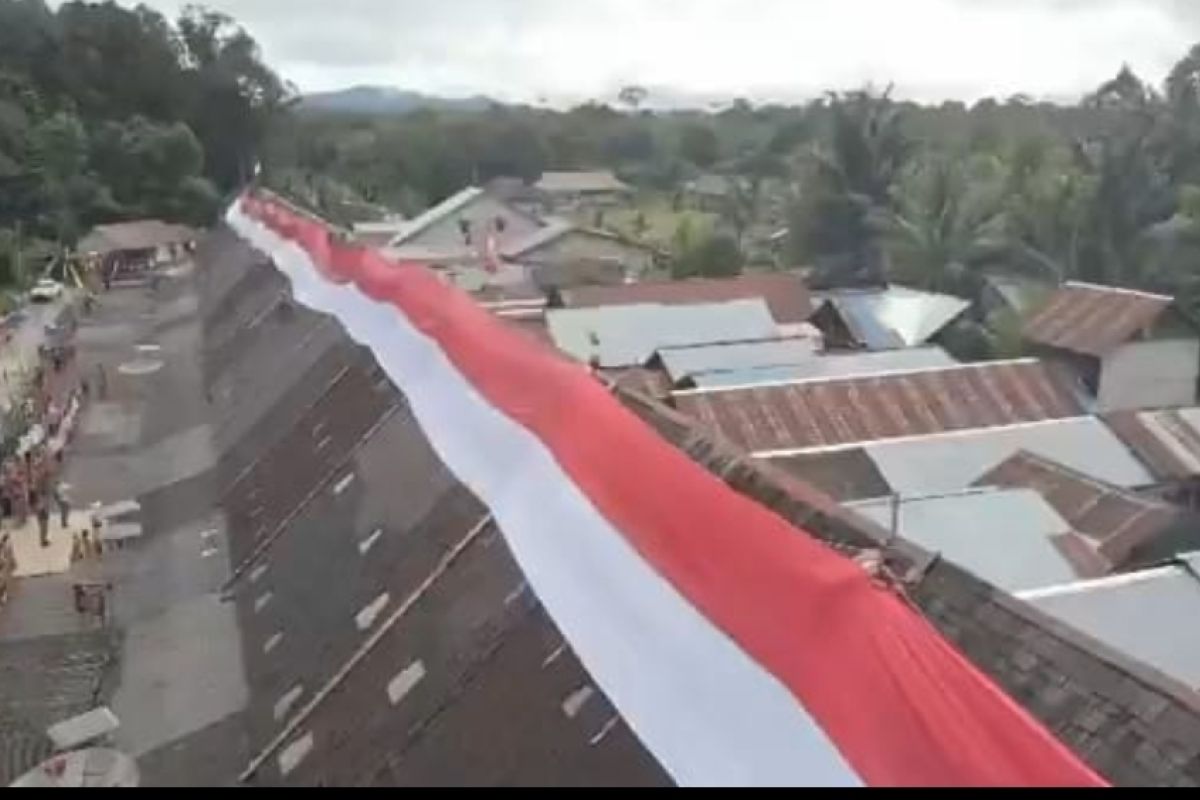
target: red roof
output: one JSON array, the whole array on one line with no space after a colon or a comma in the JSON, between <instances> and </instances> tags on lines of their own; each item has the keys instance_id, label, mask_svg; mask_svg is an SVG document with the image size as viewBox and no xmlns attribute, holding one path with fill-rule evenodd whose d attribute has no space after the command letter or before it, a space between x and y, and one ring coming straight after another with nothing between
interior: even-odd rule
<instances>
[{"instance_id":1,"label":"red roof","mask_svg":"<svg viewBox=\"0 0 1200 800\"><path fill-rule=\"evenodd\" d=\"M978 480L975 485L1033 489L1042 495L1079 536L1080 542L1063 550L1086 578L1103 574L1123 566L1134 550L1150 541L1178 517L1177 509L1156 499L1145 497L1084 475L1056 462L1022 451L1006 461ZM1077 545L1083 545L1089 552L1083 553Z\"/></svg>"},{"instance_id":2,"label":"red roof","mask_svg":"<svg viewBox=\"0 0 1200 800\"><path fill-rule=\"evenodd\" d=\"M1075 283L1068 283L1055 292L1047 304L1025 324L1023 334L1030 342L1073 352L1100 357L1135 338L1139 333L1154 323L1174 301L1169 297L1116 288Z\"/></svg>"},{"instance_id":3,"label":"red roof","mask_svg":"<svg viewBox=\"0 0 1200 800\"><path fill-rule=\"evenodd\" d=\"M759 275L749 275L726 279L702 279L668 282L649 282L608 286L594 286L574 288L563 292L564 304L568 307L578 308L655 303L670 305L684 305L705 304L751 298L763 298L778 323L791 324L805 322L814 313L807 286L799 275L784 273Z\"/></svg>"},{"instance_id":4,"label":"red roof","mask_svg":"<svg viewBox=\"0 0 1200 800\"><path fill-rule=\"evenodd\" d=\"M1063 379L1049 365L1032 360L1000 362L842 379L807 381L739 389L681 392L674 395L677 408L750 452L801 450L970 429L1002 426L1083 415L1082 407Z\"/></svg>"}]
</instances>

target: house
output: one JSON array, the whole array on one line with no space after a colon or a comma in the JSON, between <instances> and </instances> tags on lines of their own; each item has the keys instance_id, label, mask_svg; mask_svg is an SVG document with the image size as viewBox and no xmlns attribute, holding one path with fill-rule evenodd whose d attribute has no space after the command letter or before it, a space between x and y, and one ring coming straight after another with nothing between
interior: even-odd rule
<instances>
[{"instance_id":1,"label":"house","mask_svg":"<svg viewBox=\"0 0 1200 800\"><path fill-rule=\"evenodd\" d=\"M918 346L934 341L938 335L968 310L971 303L958 297L913 290L898 285L881 289L839 290L822 293L817 297L817 309L811 321L824 333L828 349L863 349L873 351L892 350Z\"/></svg>"},{"instance_id":2,"label":"house","mask_svg":"<svg viewBox=\"0 0 1200 800\"><path fill-rule=\"evenodd\" d=\"M602 368L643 367L662 348L718 342L729 342L770 339L777 335L777 326L763 299L742 299L721 303L679 306L656 304L549 310L546 314L547 327L557 347L578 361Z\"/></svg>"},{"instance_id":3,"label":"house","mask_svg":"<svg viewBox=\"0 0 1200 800\"><path fill-rule=\"evenodd\" d=\"M743 388L683 390L671 395L675 408L740 448L761 457L822 448L831 449L890 439L916 439L934 434L1079 416L1083 412L1079 401L1050 366L1032 359L882 373L844 378L823 378Z\"/></svg>"},{"instance_id":4,"label":"house","mask_svg":"<svg viewBox=\"0 0 1200 800\"><path fill-rule=\"evenodd\" d=\"M1190 406L1196 402L1197 381L1200 376L1200 337L1192 323L1182 314L1171 297L1118 288L1070 282L1053 294L1044 306L1026 321L1022 336L1037 353L1068 365L1094 396L1097 410L1102 413L1130 410Z\"/></svg>"},{"instance_id":5,"label":"house","mask_svg":"<svg viewBox=\"0 0 1200 800\"><path fill-rule=\"evenodd\" d=\"M656 251L652 248L607 231L579 226L564 220L548 220L545 225L518 239L509 239L501 250L501 256L507 261L521 264L531 270L536 270L543 284L558 288L569 286L574 264L612 264L614 270L619 270L624 281L635 280L649 271L654 265ZM562 272L557 278L555 272Z\"/></svg>"},{"instance_id":6,"label":"house","mask_svg":"<svg viewBox=\"0 0 1200 800\"><path fill-rule=\"evenodd\" d=\"M387 244L384 252L393 259L403 261L418 261L436 266L469 265L481 263L487 256L488 241L494 241L498 252L512 242L526 238L543 227L539 219L508 204L478 187L467 187L408 222Z\"/></svg>"},{"instance_id":7,"label":"house","mask_svg":"<svg viewBox=\"0 0 1200 800\"><path fill-rule=\"evenodd\" d=\"M187 226L167 223L156 219L145 219L105 225L97 225L77 243L75 250L81 257L95 265L106 281L121 275L136 273L174 260L193 247L200 236L199 232Z\"/></svg>"},{"instance_id":8,"label":"house","mask_svg":"<svg viewBox=\"0 0 1200 800\"><path fill-rule=\"evenodd\" d=\"M632 188L618 179L611 171L577 171L557 172L553 171L544 173L534 186L546 209L556 211L598 206L602 207L618 205L626 201L632 194Z\"/></svg>"},{"instance_id":9,"label":"house","mask_svg":"<svg viewBox=\"0 0 1200 800\"><path fill-rule=\"evenodd\" d=\"M724 211L734 190L732 179L725 176L712 174L706 174L700 176L684 185L684 193L690 205L700 210L717 213Z\"/></svg>"},{"instance_id":10,"label":"house","mask_svg":"<svg viewBox=\"0 0 1200 800\"><path fill-rule=\"evenodd\" d=\"M730 300L760 298L765 301L777 323L785 327L781 335L800 332L799 327L812 316L812 305L807 286L799 275L792 273L767 273L723 279L696 279L681 281L652 281L613 286L578 287L562 293L558 299L561 305L570 308L602 307L651 303L671 305L692 305L724 302Z\"/></svg>"}]
</instances>

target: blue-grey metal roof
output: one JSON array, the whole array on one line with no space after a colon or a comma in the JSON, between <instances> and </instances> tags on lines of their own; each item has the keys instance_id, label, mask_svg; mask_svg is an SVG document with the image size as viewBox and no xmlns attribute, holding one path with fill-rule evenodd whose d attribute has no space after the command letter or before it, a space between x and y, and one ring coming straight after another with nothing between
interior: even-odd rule
<instances>
[{"instance_id":1,"label":"blue-grey metal roof","mask_svg":"<svg viewBox=\"0 0 1200 800\"><path fill-rule=\"evenodd\" d=\"M714 304L682 306L670 306L654 304L589 308L558 309L546 313L547 328L556 347L586 364L597 358L599 367L611 368L643 365L661 348L724 342L769 339L777 334L777 326L765 302L760 299L747 299Z\"/></svg>"},{"instance_id":2,"label":"blue-grey metal roof","mask_svg":"<svg viewBox=\"0 0 1200 800\"><path fill-rule=\"evenodd\" d=\"M1074 582L1078 577L1070 562L1050 538L1071 533L1070 525L1036 492L1028 489L975 491L924 498L902 498L900 502L898 532L900 536L942 556L1009 593ZM869 518L886 529L890 529L893 510L891 498L845 504L848 508Z\"/></svg>"},{"instance_id":3,"label":"blue-grey metal roof","mask_svg":"<svg viewBox=\"0 0 1200 800\"><path fill-rule=\"evenodd\" d=\"M767 368L750 368L731 370L698 372L690 375L690 380L698 389L721 388L812 380L853 378L892 373L954 366L957 362L940 347L930 346L872 353L859 353L847 355L814 355L790 364Z\"/></svg>"},{"instance_id":4,"label":"blue-grey metal roof","mask_svg":"<svg viewBox=\"0 0 1200 800\"><path fill-rule=\"evenodd\" d=\"M657 354L673 383L677 383L685 378L702 373L727 373L732 371L741 372L763 368L782 367L801 364L816 357L818 343L814 339L797 337L667 348L660 349Z\"/></svg>"},{"instance_id":5,"label":"blue-grey metal roof","mask_svg":"<svg viewBox=\"0 0 1200 800\"><path fill-rule=\"evenodd\" d=\"M903 287L891 287L885 290L862 291L858 290L830 293L829 300L858 340L869 350L890 350L922 345L952 322L969 308L969 302L957 297L914 290Z\"/></svg>"},{"instance_id":6,"label":"blue-grey metal roof","mask_svg":"<svg viewBox=\"0 0 1200 800\"><path fill-rule=\"evenodd\" d=\"M1027 451L1099 480L1124 488L1137 488L1153 485L1154 479L1142 464L1102 421L1092 417L1042 421L1012 426L973 430L864 445L865 449L893 490L903 494L918 495L961 491L1019 451Z\"/></svg>"},{"instance_id":7,"label":"blue-grey metal roof","mask_svg":"<svg viewBox=\"0 0 1200 800\"><path fill-rule=\"evenodd\" d=\"M1135 659L1156 669L1194 689L1200 690L1200 627L1194 623L1200 615L1200 554L1182 557L1180 565L1023 593L1018 596L1066 624Z\"/></svg>"}]
</instances>

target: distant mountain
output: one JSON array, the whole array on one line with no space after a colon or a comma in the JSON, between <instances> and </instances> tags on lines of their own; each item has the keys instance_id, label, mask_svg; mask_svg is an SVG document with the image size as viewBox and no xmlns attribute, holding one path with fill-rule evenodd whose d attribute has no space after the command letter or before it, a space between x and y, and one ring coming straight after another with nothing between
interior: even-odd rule
<instances>
[{"instance_id":1,"label":"distant mountain","mask_svg":"<svg viewBox=\"0 0 1200 800\"><path fill-rule=\"evenodd\" d=\"M421 109L468 111L486 110L495 102L489 98L479 95L462 98L449 98L429 95L389 87L371 86L357 86L346 89L305 95L301 101L301 108L309 111L342 112L385 115L399 114Z\"/></svg>"}]
</instances>

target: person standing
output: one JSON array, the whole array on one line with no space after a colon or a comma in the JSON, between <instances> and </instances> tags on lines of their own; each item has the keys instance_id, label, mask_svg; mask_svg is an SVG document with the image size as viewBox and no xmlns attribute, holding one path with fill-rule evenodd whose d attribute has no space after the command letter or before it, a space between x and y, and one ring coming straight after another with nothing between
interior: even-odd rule
<instances>
[{"instance_id":1,"label":"person standing","mask_svg":"<svg viewBox=\"0 0 1200 800\"><path fill-rule=\"evenodd\" d=\"M55 483L54 488L54 498L60 514L60 527L67 530L70 510L69 485L60 480Z\"/></svg>"},{"instance_id":2,"label":"person standing","mask_svg":"<svg viewBox=\"0 0 1200 800\"><path fill-rule=\"evenodd\" d=\"M45 497L38 493L34 492L33 503L36 510L36 515L38 526L40 543L43 548L49 547L50 543L49 538L49 529L50 509Z\"/></svg>"}]
</instances>

